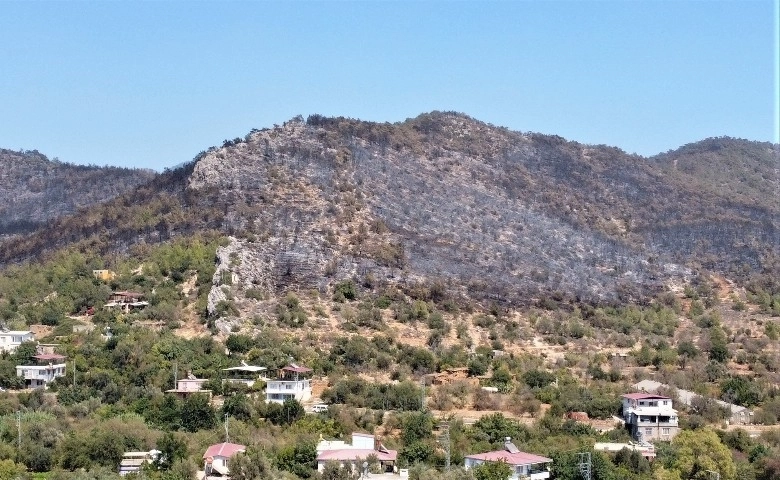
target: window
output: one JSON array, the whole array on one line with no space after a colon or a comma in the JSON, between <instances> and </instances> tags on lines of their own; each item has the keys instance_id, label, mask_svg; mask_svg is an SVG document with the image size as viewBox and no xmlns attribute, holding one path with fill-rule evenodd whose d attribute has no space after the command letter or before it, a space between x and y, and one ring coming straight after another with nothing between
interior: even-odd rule
<instances>
[{"instance_id":1,"label":"window","mask_svg":"<svg viewBox=\"0 0 780 480\"><path fill-rule=\"evenodd\" d=\"M664 400L663 403L664 406L668 405L668 401Z\"/></svg>"},{"instance_id":2,"label":"window","mask_svg":"<svg viewBox=\"0 0 780 480\"><path fill-rule=\"evenodd\" d=\"M667 436L669 436L671 432L670 428L662 428L662 435Z\"/></svg>"},{"instance_id":3,"label":"window","mask_svg":"<svg viewBox=\"0 0 780 480\"><path fill-rule=\"evenodd\" d=\"M652 435L652 428L646 428L645 431L645 435L650 436L648 435Z\"/></svg>"}]
</instances>

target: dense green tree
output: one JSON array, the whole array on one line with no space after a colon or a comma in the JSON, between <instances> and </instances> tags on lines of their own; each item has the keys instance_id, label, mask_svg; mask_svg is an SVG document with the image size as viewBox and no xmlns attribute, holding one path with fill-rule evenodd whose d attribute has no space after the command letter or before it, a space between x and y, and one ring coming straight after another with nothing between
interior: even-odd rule
<instances>
[{"instance_id":1,"label":"dense green tree","mask_svg":"<svg viewBox=\"0 0 780 480\"><path fill-rule=\"evenodd\" d=\"M216 424L216 415L214 409L210 406L208 396L201 394L189 395L181 407L181 424L184 429L189 432L195 432L202 429L208 429L213 428Z\"/></svg>"},{"instance_id":2,"label":"dense green tree","mask_svg":"<svg viewBox=\"0 0 780 480\"><path fill-rule=\"evenodd\" d=\"M406 445L431 438L433 430L433 418L430 413L414 412L410 412L404 416L402 424L402 432L401 436L402 440Z\"/></svg>"},{"instance_id":3,"label":"dense green tree","mask_svg":"<svg viewBox=\"0 0 780 480\"><path fill-rule=\"evenodd\" d=\"M672 442L676 449L672 466L679 471L683 478L700 479L707 479L707 470L719 472L721 480L736 480L736 468L731 454L728 448L722 444L719 437L714 431L706 429L696 431L684 430L677 435Z\"/></svg>"},{"instance_id":4,"label":"dense green tree","mask_svg":"<svg viewBox=\"0 0 780 480\"><path fill-rule=\"evenodd\" d=\"M511 468L505 461L499 461L497 462L485 462L473 468L473 473L475 480L506 480L513 473Z\"/></svg>"},{"instance_id":5,"label":"dense green tree","mask_svg":"<svg viewBox=\"0 0 780 480\"><path fill-rule=\"evenodd\" d=\"M161 452L155 461L155 465L158 469L165 470L169 470L178 462L185 459L187 455L187 445L183 438L177 436L170 432L166 432L157 442L157 449Z\"/></svg>"},{"instance_id":6,"label":"dense green tree","mask_svg":"<svg viewBox=\"0 0 780 480\"><path fill-rule=\"evenodd\" d=\"M359 480L361 473L358 468L353 468L352 463L347 463L343 465L336 462L327 462L321 475L321 480Z\"/></svg>"},{"instance_id":7,"label":"dense green tree","mask_svg":"<svg viewBox=\"0 0 780 480\"><path fill-rule=\"evenodd\" d=\"M272 470L270 463L260 450L254 447L248 447L245 453L239 453L232 457L229 464L231 478L235 480L273 480L277 478Z\"/></svg>"},{"instance_id":8,"label":"dense green tree","mask_svg":"<svg viewBox=\"0 0 780 480\"><path fill-rule=\"evenodd\" d=\"M301 442L291 446L283 447L278 453L275 461L277 468L294 474L302 478L309 478L314 475L316 467L316 458L317 456L316 447L313 443Z\"/></svg>"}]
</instances>

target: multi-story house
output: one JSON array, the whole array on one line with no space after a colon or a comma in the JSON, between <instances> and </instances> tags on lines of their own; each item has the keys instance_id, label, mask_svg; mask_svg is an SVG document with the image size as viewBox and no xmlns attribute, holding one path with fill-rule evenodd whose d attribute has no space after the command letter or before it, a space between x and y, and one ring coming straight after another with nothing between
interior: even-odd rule
<instances>
[{"instance_id":1,"label":"multi-story house","mask_svg":"<svg viewBox=\"0 0 780 480\"><path fill-rule=\"evenodd\" d=\"M37 365L22 365L16 366L16 375L24 378L26 387L31 388L45 387L56 378L64 376L66 372L65 356L54 354L41 354L31 357L37 361Z\"/></svg>"},{"instance_id":2,"label":"multi-story house","mask_svg":"<svg viewBox=\"0 0 780 480\"><path fill-rule=\"evenodd\" d=\"M655 440L670 440L679 433L678 416L677 412L673 407L671 398L662 395L646 393L630 393L622 396L623 417L632 436L635 440L649 442Z\"/></svg>"},{"instance_id":3,"label":"multi-story house","mask_svg":"<svg viewBox=\"0 0 780 480\"><path fill-rule=\"evenodd\" d=\"M14 352L21 343L34 340L34 334L30 331L7 331L0 331L0 352Z\"/></svg>"},{"instance_id":4,"label":"multi-story house","mask_svg":"<svg viewBox=\"0 0 780 480\"><path fill-rule=\"evenodd\" d=\"M304 402L311 399L312 393L312 388L311 377L313 370L309 368L292 363L279 370L277 379L267 379L266 384L266 402L283 403L288 399L294 399L300 402Z\"/></svg>"}]
</instances>

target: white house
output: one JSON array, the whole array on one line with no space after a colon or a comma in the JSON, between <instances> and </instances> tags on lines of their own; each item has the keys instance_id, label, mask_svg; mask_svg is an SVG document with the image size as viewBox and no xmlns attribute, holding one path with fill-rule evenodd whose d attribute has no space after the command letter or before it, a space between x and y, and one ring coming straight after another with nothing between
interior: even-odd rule
<instances>
[{"instance_id":1,"label":"white house","mask_svg":"<svg viewBox=\"0 0 780 480\"><path fill-rule=\"evenodd\" d=\"M507 480L517 480L521 479L538 480L544 480L550 478L549 464L552 462L552 459L538 455L522 452L511 442L511 438L507 437L504 444L504 449L478 454L469 455L465 457L464 465L466 469L470 469L486 462L498 462L502 461L506 462L511 469L511 474Z\"/></svg>"},{"instance_id":2,"label":"white house","mask_svg":"<svg viewBox=\"0 0 780 480\"><path fill-rule=\"evenodd\" d=\"M313 370L306 367L292 363L279 370L277 379L266 379L266 402L282 403L288 399L294 399L300 402L304 402L311 399L312 391L311 377Z\"/></svg>"},{"instance_id":3,"label":"white house","mask_svg":"<svg viewBox=\"0 0 780 480\"><path fill-rule=\"evenodd\" d=\"M14 352L21 343L34 340L34 336L32 332L28 331L0 331L0 352Z\"/></svg>"},{"instance_id":4,"label":"white house","mask_svg":"<svg viewBox=\"0 0 780 480\"><path fill-rule=\"evenodd\" d=\"M317 446L317 464L319 472L323 472L326 464L331 461L342 465L349 463L360 471L363 463L371 456L376 457L383 472L392 472L397 460L397 451L385 448L372 434L353 433L351 444L337 440L327 440L321 439Z\"/></svg>"},{"instance_id":5,"label":"white house","mask_svg":"<svg viewBox=\"0 0 780 480\"><path fill-rule=\"evenodd\" d=\"M730 422L736 424L747 424L752 423L753 412L745 407L720 400L714 399L717 404L724 408L728 409L730 413ZM641 392L658 393L660 389L672 390L671 386L652 380L643 380L631 386ZM676 392L676 396L683 405L691 406L694 399L700 396L691 391L680 389L674 389Z\"/></svg>"},{"instance_id":6,"label":"white house","mask_svg":"<svg viewBox=\"0 0 780 480\"><path fill-rule=\"evenodd\" d=\"M37 361L37 365L22 365L16 366L16 375L24 378L26 387L31 388L45 387L48 383L52 382L55 378L65 376L66 370L65 356L54 354L40 354L32 357Z\"/></svg>"},{"instance_id":7,"label":"white house","mask_svg":"<svg viewBox=\"0 0 780 480\"><path fill-rule=\"evenodd\" d=\"M662 440L669 441L679 432L678 413L673 407L671 398L662 395L646 393L630 393L622 396L622 403L623 417L632 436L635 440L649 442L653 440Z\"/></svg>"},{"instance_id":8,"label":"white house","mask_svg":"<svg viewBox=\"0 0 780 480\"><path fill-rule=\"evenodd\" d=\"M240 444L236 444L224 442L224 443L211 445L206 451L203 456L205 467L204 465L205 479L214 478L229 476L228 460L238 453L242 453L246 451L246 446Z\"/></svg>"}]
</instances>

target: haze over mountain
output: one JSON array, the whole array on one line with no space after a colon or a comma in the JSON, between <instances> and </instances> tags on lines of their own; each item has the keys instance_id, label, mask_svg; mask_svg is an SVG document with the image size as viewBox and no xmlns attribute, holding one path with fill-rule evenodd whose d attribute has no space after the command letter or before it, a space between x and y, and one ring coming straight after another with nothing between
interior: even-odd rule
<instances>
[{"instance_id":1,"label":"haze over mountain","mask_svg":"<svg viewBox=\"0 0 780 480\"><path fill-rule=\"evenodd\" d=\"M292 286L322 288L341 278L394 282L403 285L437 282L465 297L524 304L548 296L598 302L643 299L702 268L725 273L738 280L778 270L778 145L727 138L711 138L652 158L630 155L615 147L584 145L555 136L508 131L456 113L434 112L394 124L321 117L297 118L271 129L256 130L198 155L194 161L98 205L69 217L61 218L33 235L6 240L0 246L1 262L19 262L70 244L109 252L209 229L236 237L220 254L220 269L230 273L238 286L276 292Z\"/></svg>"},{"instance_id":2,"label":"haze over mountain","mask_svg":"<svg viewBox=\"0 0 780 480\"><path fill-rule=\"evenodd\" d=\"M75 213L78 209L108 200L137 186L147 182L156 175L150 170L111 167L83 166L63 163L50 160L44 155L36 151L16 151L0 149L0 235L11 233L24 233L35 229L50 219Z\"/></svg>"}]
</instances>

